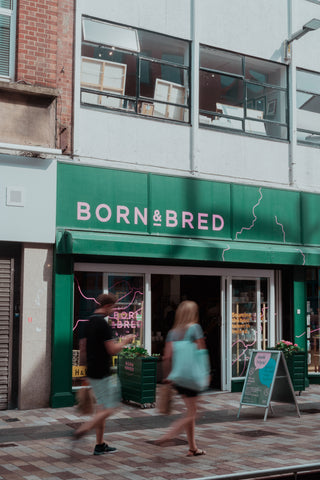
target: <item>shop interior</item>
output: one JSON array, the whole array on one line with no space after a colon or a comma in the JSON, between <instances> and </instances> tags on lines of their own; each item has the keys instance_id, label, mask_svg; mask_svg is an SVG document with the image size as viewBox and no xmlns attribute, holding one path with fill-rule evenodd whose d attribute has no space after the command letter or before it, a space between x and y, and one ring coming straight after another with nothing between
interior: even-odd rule
<instances>
[{"instance_id":1,"label":"shop interior","mask_svg":"<svg viewBox=\"0 0 320 480\"><path fill-rule=\"evenodd\" d=\"M221 389L221 379L220 375L221 365L221 319L220 296L220 277L210 276L174 275L153 274L151 277L152 305L152 353L162 355L166 337L168 332L173 326L175 311L179 303L184 300L194 300L199 306L199 321L204 333L210 357L211 369L211 382L210 387L213 389Z\"/></svg>"}]
</instances>

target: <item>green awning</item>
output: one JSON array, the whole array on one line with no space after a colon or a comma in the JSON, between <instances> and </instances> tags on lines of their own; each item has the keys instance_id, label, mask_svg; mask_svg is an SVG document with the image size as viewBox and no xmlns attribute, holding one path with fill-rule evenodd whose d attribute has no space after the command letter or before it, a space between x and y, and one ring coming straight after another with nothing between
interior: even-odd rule
<instances>
[{"instance_id":1,"label":"green awning","mask_svg":"<svg viewBox=\"0 0 320 480\"><path fill-rule=\"evenodd\" d=\"M320 247L306 247L299 245L270 244L250 242L195 239L146 235L125 234L72 230L57 231L57 254L63 254L136 257L178 260L226 262L284 265L297 265L320 266Z\"/></svg>"}]
</instances>

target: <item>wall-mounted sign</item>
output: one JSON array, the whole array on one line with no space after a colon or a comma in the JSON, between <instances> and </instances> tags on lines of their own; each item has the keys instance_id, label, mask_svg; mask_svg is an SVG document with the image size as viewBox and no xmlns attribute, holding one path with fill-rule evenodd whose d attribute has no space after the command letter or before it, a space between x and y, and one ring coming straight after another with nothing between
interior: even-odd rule
<instances>
[{"instance_id":1,"label":"wall-mounted sign","mask_svg":"<svg viewBox=\"0 0 320 480\"><path fill-rule=\"evenodd\" d=\"M179 237L229 240L243 242L251 241L273 243L285 245L320 244L320 226L316 214L320 207L320 195L311 194L300 192L210 181L193 178L184 178L154 174L59 163L58 168L57 201L57 227L85 231L158 235ZM305 258L301 252L301 263Z\"/></svg>"}]
</instances>

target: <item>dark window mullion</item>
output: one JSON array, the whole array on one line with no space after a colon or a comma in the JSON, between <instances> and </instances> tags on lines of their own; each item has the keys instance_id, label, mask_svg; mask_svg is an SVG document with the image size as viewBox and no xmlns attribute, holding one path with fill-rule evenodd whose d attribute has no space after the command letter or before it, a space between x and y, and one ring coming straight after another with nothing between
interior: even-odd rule
<instances>
[{"instance_id":1,"label":"dark window mullion","mask_svg":"<svg viewBox=\"0 0 320 480\"><path fill-rule=\"evenodd\" d=\"M207 73L211 73L224 76L233 78L240 79L244 80L244 77L242 75L230 73L218 70L211 69L209 68L202 67L201 66L200 71L203 71Z\"/></svg>"},{"instance_id":2,"label":"dark window mullion","mask_svg":"<svg viewBox=\"0 0 320 480\"><path fill-rule=\"evenodd\" d=\"M140 55L137 55L136 64L136 101L135 110L137 114L138 112L138 101L140 98L140 88L141 70L141 59Z\"/></svg>"}]
</instances>

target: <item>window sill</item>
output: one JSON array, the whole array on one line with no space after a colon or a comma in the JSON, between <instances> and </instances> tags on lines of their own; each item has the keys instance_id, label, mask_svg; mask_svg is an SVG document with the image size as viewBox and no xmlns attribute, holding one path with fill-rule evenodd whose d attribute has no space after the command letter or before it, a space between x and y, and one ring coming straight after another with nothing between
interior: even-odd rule
<instances>
[{"instance_id":1,"label":"window sill","mask_svg":"<svg viewBox=\"0 0 320 480\"><path fill-rule=\"evenodd\" d=\"M0 79L0 91L13 92L22 94L31 95L50 97L54 99L59 96L59 89L38 86L30 85L22 83L7 81Z\"/></svg>"},{"instance_id":2,"label":"window sill","mask_svg":"<svg viewBox=\"0 0 320 480\"><path fill-rule=\"evenodd\" d=\"M238 129L237 130L224 127L220 126L221 127L204 124L199 124L199 128L202 128L208 130L212 130L217 132L230 134L237 135L264 140L274 141L284 143L289 143L289 139L281 139L276 137L272 137L267 135L262 135L246 132L242 130Z\"/></svg>"}]
</instances>

